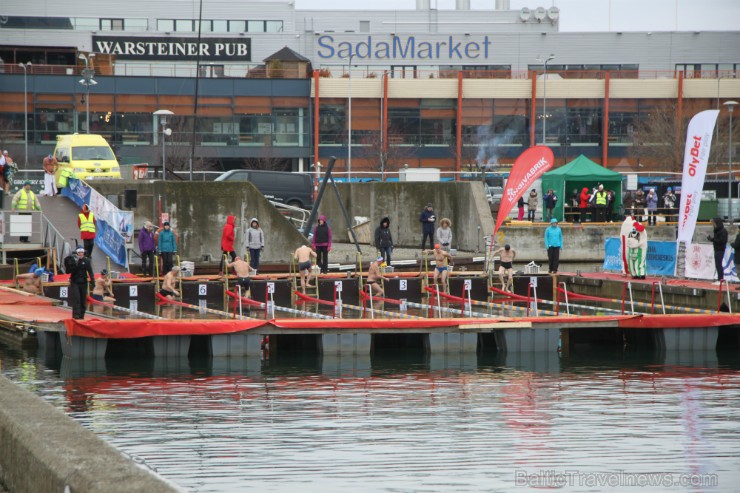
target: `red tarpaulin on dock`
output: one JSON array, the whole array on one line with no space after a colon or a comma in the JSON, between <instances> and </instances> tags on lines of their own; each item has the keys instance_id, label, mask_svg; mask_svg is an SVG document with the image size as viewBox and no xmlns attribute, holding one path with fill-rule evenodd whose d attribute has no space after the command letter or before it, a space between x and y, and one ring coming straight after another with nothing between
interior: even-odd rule
<instances>
[{"instance_id":1,"label":"red tarpaulin on dock","mask_svg":"<svg viewBox=\"0 0 740 493\"><path fill-rule=\"evenodd\" d=\"M83 320L67 319L63 321L69 336L73 336L93 338L118 338L122 339L158 336L197 335L208 335L233 333L253 329L268 324L263 320L146 320L138 319L116 320Z\"/></svg>"}]
</instances>

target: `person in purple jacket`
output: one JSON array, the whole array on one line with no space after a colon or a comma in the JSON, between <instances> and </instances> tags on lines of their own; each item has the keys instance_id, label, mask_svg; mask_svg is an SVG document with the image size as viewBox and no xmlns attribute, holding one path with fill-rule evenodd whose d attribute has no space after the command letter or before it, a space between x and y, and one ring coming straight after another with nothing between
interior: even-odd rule
<instances>
[{"instance_id":1,"label":"person in purple jacket","mask_svg":"<svg viewBox=\"0 0 740 493\"><path fill-rule=\"evenodd\" d=\"M328 254L331 250L332 240L332 233L330 228L326 221L326 215L321 215L318 220L318 224L315 226L312 239L313 248L317 255L317 264L319 267L322 274L328 274Z\"/></svg>"},{"instance_id":2,"label":"person in purple jacket","mask_svg":"<svg viewBox=\"0 0 740 493\"><path fill-rule=\"evenodd\" d=\"M140 231L138 238L139 249L141 254L141 269L144 276L152 277L154 268L153 266L155 255L156 245L153 230L153 223L146 221Z\"/></svg>"}]
</instances>

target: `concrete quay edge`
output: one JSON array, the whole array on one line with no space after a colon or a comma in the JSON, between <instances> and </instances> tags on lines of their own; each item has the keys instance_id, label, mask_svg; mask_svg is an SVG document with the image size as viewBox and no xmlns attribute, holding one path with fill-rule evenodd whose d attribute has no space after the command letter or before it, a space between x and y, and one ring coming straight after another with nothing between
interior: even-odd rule
<instances>
[{"instance_id":1,"label":"concrete quay edge","mask_svg":"<svg viewBox=\"0 0 740 493\"><path fill-rule=\"evenodd\" d=\"M106 492L115 493L133 492L160 493L181 492L185 490L157 475L152 471L138 464L82 426L64 413L39 397L14 384L4 376L0 375L0 484L4 484L8 491L15 493Z\"/></svg>"}]
</instances>

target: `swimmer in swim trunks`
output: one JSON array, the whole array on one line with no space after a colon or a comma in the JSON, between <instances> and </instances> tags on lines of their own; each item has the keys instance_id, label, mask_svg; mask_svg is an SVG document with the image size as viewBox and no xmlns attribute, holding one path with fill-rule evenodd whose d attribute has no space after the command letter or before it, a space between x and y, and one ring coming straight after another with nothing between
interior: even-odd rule
<instances>
[{"instance_id":1,"label":"swimmer in swim trunks","mask_svg":"<svg viewBox=\"0 0 740 493\"><path fill-rule=\"evenodd\" d=\"M447 282L449 261L452 259L452 255L441 249L441 244L435 244L433 250L425 250L425 253L429 253L433 255L436 262L433 278L435 286L437 285L440 277L442 282L443 290L447 290Z\"/></svg>"},{"instance_id":2,"label":"swimmer in swim trunks","mask_svg":"<svg viewBox=\"0 0 740 493\"><path fill-rule=\"evenodd\" d=\"M162 286L159 293L169 299L173 299L181 295L175 287L179 276L180 268L177 266L173 266L170 271L165 275Z\"/></svg>"},{"instance_id":3,"label":"swimmer in swim trunks","mask_svg":"<svg viewBox=\"0 0 740 493\"><path fill-rule=\"evenodd\" d=\"M92 298L98 301L111 302L115 302L115 300L112 289L112 282L109 273L107 269L103 269L100 274L100 277L96 279L93 291L91 295ZM110 295L106 297L106 291Z\"/></svg>"},{"instance_id":4,"label":"swimmer in swim trunks","mask_svg":"<svg viewBox=\"0 0 740 493\"><path fill-rule=\"evenodd\" d=\"M295 250L294 254L294 258L298 263L298 270L300 274L301 286L302 291L305 295L305 287L314 287L314 285L309 284L312 264L312 258L316 259L317 255L316 252L305 244Z\"/></svg>"},{"instance_id":5,"label":"swimmer in swim trunks","mask_svg":"<svg viewBox=\"0 0 740 493\"><path fill-rule=\"evenodd\" d=\"M379 296L384 296L384 291L380 282L383 277L381 267L384 261L384 257L380 255L377 259L370 263L370 265L368 269L367 280L368 289L372 291L372 294Z\"/></svg>"},{"instance_id":6,"label":"swimmer in swim trunks","mask_svg":"<svg viewBox=\"0 0 740 493\"><path fill-rule=\"evenodd\" d=\"M512 249L510 245L506 244L503 248L499 248L493 252L493 256L500 255L500 266L498 272L502 287L502 290L512 292L513 276L513 262L516 257L516 250Z\"/></svg>"},{"instance_id":7,"label":"swimmer in swim trunks","mask_svg":"<svg viewBox=\"0 0 740 493\"><path fill-rule=\"evenodd\" d=\"M251 284L251 275L258 272L250 266L250 264L245 261L238 255L233 262L227 264L226 276L228 273L228 269L233 268L237 278L236 284L241 287L244 295L247 296L250 290Z\"/></svg>"}]
</instances>

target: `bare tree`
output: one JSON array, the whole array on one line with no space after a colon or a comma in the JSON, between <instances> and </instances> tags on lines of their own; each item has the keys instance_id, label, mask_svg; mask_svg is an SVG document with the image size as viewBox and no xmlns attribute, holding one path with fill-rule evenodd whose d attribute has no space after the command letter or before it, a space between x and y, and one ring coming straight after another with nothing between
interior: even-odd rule
<instances>
[{"instance_id":1,"label":"bare tree","mask_svg":"<svg viewBox=\"0 0 740 493\"><path fill-rule=\"evenodd\" d=\"M640 161L647 161L655 164L662 171L680 171L682 166L682 160L685 134L686 130L686 118L682 123L681 130L677 136L676 130L677 120L677 106L675 102L667 102L653 108L645 116L636 121L633 137L634 144L629 151L630 155Z\"/></svg>"},{"instance_id":2,"label":"bare tree","mask_svg":"<svg viewBox=\"0 0 740 493\"><path fill-rule=\"evenodd\" d=\"M285 171L290 171L291 168L291 164L289 159L274 156L273 148L266 143L265 146L261 148L259 157L248 157L243 159L243 167L246 169L264 170Z\"/></svg>"},{"instance_id":3,"label":"bare tree","mask_svg":"<svg viewBox=\"0 0 740 493\"><path fill-rule=\"evenodd\" d=\"M365 159L370 168L381 173L381 181L386 181L388 173L399 169L410 160L416 159L418 145L405 143L402 137L390 129L388 133L389 141L384 147L380 132L375 132L369 133L357 139L356 148L353 144L353 150L359 158Z\"/></svg>"},{"instance_id":4,"label":"bare tree","mask_svg":"<svg viewBox=\"0 0 740 493\"><path fill-rule=\"evenodd\" d=\"M180 118L174 117L168 124L168 128L172 129L172 134L165 139L167 168L170 172L179 171L185 171L190 169L190 162L193 136L191 119ZM193 171L207 171L220 169L219 164L217 159L203 156L204 155L196 153L193 157ZM196 146L202 145L202 137L196 132Z\"/></svg>"}]
</instances>

